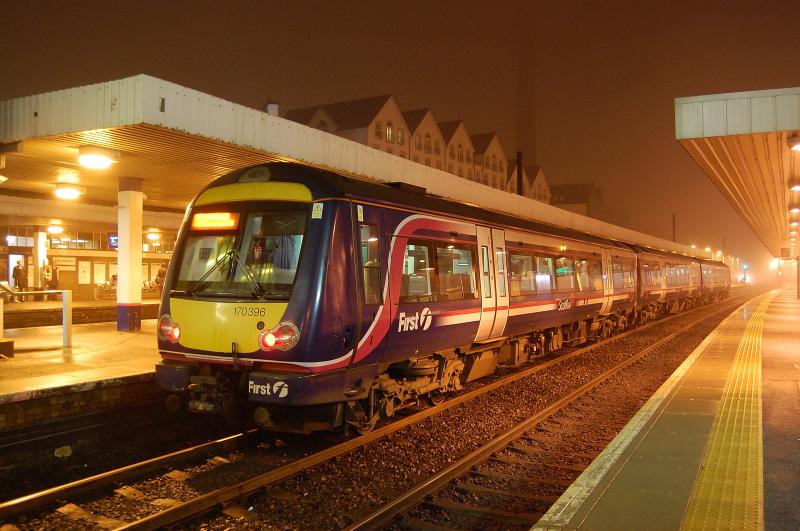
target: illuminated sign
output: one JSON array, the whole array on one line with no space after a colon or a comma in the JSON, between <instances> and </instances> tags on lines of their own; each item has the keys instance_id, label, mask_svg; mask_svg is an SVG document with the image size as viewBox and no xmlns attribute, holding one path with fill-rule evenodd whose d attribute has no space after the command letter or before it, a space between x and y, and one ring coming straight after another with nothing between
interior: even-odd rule
<instances>
[{"instance_id":1,"label":"illuminated sign","mask_svg":"<svg viewBox=\"0 0 800 531\"><path fill-rule=\"evenodd\" d=\"M239 213L223 212L205 212L201 213L194 213L191 228L194 230L218 230L235 229L238 225L239 217Z\"/></svg>"}]
</instances>

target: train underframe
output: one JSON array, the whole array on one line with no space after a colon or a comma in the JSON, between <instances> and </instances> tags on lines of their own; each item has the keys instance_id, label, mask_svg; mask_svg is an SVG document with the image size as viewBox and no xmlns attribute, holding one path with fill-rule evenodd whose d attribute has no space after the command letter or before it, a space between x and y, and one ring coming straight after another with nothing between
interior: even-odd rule
<instances>
[{"instance_id":1,"label":"train underframe","mask_svg":"<svg viewBox=\"0 0 800 531\"><path fill-rule=\"evenodd\" d=\"M210 365L196 365L186 369L185 385L174 388L181 391L168 397L168 408L177 409L186 404L191 411L218 414L268 430L307 433L315 431L339 429L361 433L369 432L381 419L393 417L400 410L417 405L423 400L436 405L446 395L460 390L464 384L493 373L499 365L521 365L533 359L556 351L566 346L579 346L587 342L610 337L638 324L642 324L666 314L682 312L704 303L724 298L724 293L710 297L688 297L669 302L652 303L636 309L627 309L518 336L469 345L401 361L376 370L356 385L344 390L345 400L309 405L295 406L250 402L248 398L249 371L243 370L220 369Z\"/></svg>"}]
</instances>

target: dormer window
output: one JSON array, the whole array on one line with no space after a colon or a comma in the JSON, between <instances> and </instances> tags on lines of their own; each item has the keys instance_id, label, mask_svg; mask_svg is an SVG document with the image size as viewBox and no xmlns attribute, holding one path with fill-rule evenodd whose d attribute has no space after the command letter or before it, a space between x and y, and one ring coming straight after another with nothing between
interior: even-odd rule
<instances>
[{"instance_id":1,"label":"dormer window","mask_svg":"<svg viewBox=\"0 0 800 531\"><path fill-rule=\"evenodd\" d=\"M431 139L430 135L426 133L425 138L425 153L431 154Z\"/></svg>"},{"instance_id":2,"label":"dormer window","mask_svg":"<svg viewBox=\"0 0 800 531\"><path fill-rule=\"evenodd\" d=\"M398 127L396 132L396 136L397 144L399 145L403 145L404 143L404 131L403 129Z\"/></svg>"},{"instance_id":3,"label":"dormer window","mask_svg":"<svg viewBox=\"0 0 800 531\"><path fill-rule=\"evenodd\" d=\"M464 151L463 146L464 145L460 144L458 146L458 160L459 162L463 162L464 160Z\"/></svg>"},{"instance_id":4,"label":"dormer window","mask_svg":"<svg viewBox=\"0 0 800 531\"><path fill-rule=\"evenodd\" d=\"M394 133L393 126L391 122L388 122L386 126L385 138L387 143L393 143L394 141Z\"/></svg>"},{"instance_id":5,"label":"dormer window","mask_svg":"<svg viewBox=\"0 0 800 531\"><path fill-rule=\"evenodd\" d=\"M374 132L375 138L382 139L383 139L383 127L381 122L376 122L375 124L375 128Z\"/></svg>"}]
</instances>

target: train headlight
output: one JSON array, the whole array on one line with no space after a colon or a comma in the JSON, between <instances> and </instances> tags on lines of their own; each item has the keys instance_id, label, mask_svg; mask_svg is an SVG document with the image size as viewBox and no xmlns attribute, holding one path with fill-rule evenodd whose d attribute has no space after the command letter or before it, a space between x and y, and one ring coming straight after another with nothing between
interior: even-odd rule
<instances>
[{"instance_id":1,"label":"train headlight","mask_svg":"<svg viewBox=\"0 0 800 531\"><path fill-rule=\"evenodd\" d=\"M272 329L262 331L259 336L259 345L260 349L265 351L276 350L286 351L292 348L298 343L300 335L297 327L293 322L286 321L281 323L276 327Z\"/></svg>"},{"instance_id":2,"label":"train headlight","mask_svg":"<svg viewBox=\"0 0 800 531\"><path fill-rule=\"evenodd\" d=\"M173 321L169 315L164 315L159 319L158 326L158 333L160 337L172 343L176 343L180 340L181 331L180 327L177 323Z\"/></svg>"}]
</instances>

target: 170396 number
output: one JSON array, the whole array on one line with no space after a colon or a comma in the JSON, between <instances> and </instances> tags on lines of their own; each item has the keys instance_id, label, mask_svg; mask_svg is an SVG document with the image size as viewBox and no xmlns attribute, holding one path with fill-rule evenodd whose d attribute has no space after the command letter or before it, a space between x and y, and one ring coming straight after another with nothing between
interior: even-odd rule
<instances>
[{"instance_id":1,"label":"170396 number","mask_svg":"<svg viewBox=\"0 0 800 531\"><path fill-rule=\"evenodd\" d=\"M234 316L241 316L264 317L266 314L266 309L262 307L261 308L257 307L237 306L234 309Z\"/></svg>"}]
</instances>

